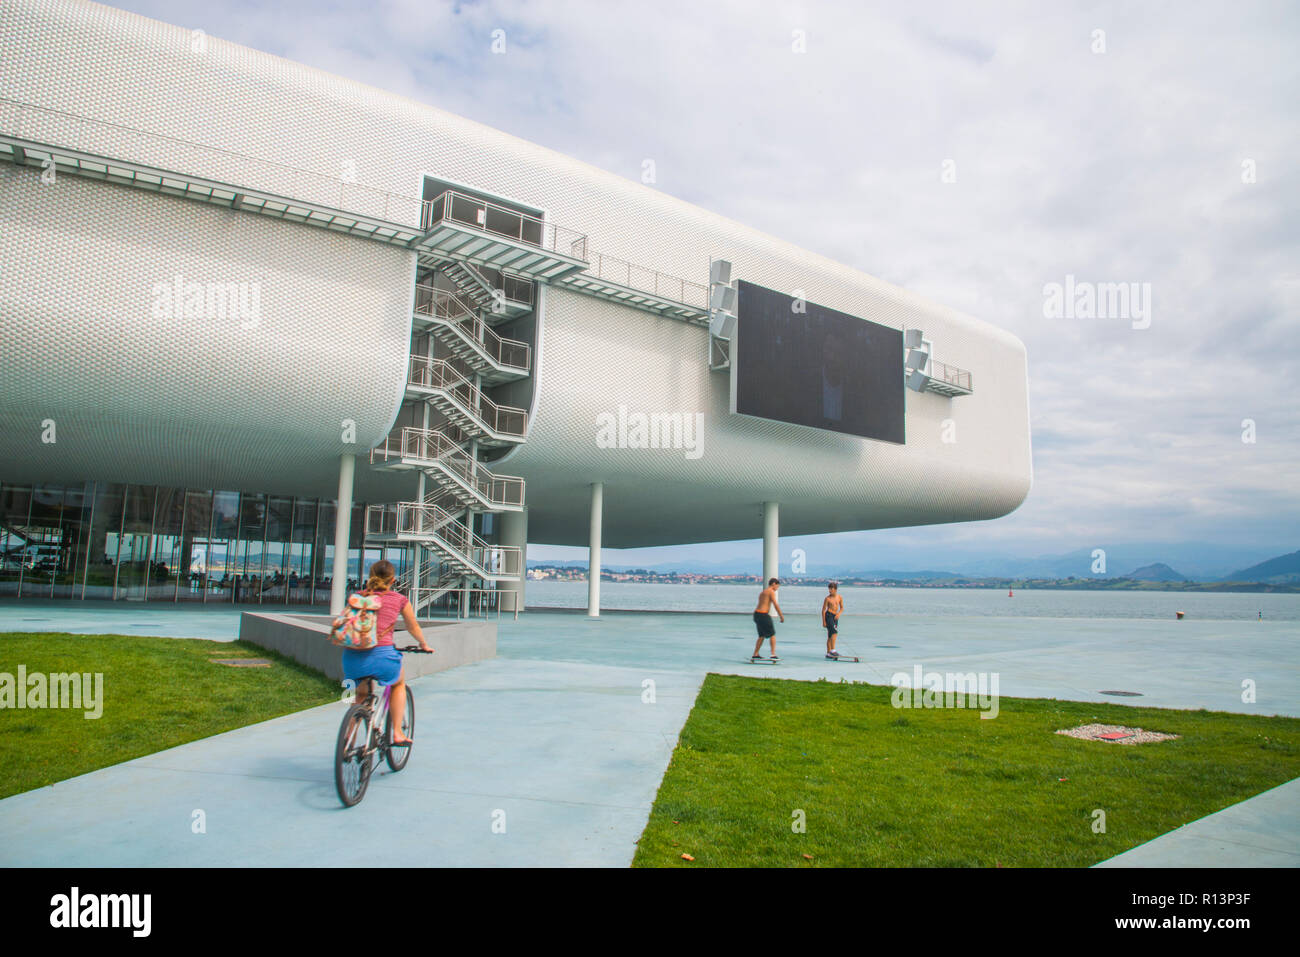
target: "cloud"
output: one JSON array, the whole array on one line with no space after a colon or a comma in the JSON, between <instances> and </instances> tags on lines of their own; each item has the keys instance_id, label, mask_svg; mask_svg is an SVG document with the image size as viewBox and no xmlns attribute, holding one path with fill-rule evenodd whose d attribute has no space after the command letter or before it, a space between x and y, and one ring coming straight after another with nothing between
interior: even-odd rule
<instances>
[{"instance_id":1,"label":"cloud","mask_svg":"<svg viewBox=\"0 0 1300 957\"><path fill-rule=\"evenodd\" d=\"M117 5L285 56L431 103L635 179L645 158L654 159L661 189L1007 328L1025 341L1029 357L1036 483L1021 510L997 522L860 535L851 541L928 543L938 559L949 545L977 540L1010 553L1053 542L1059 551L1140 533L1149 539L1294 542L1297 531L1297 327L1300 316L1299 60L1294 57L1300 8L1273 3L1003 4L714 3L596 4L574 0L527 2L225 5L182 0L126 0ZM1152 326L1139 331L1123 320L1048 319L1043 316L1043 285L1066 278L1151 284ZM1258 423L1255 445L1239 440L1246 417ZM493 30L504 30L506 56L490 53ZM939 180L944 160L955 162L956 183ZM1093 52L1097 29L1105 32L1106 53ZM1244 165L1254 162L1256 182L1243 182ZM798 30L808 52L793 53Z\"/></svg>"}]
</instances>

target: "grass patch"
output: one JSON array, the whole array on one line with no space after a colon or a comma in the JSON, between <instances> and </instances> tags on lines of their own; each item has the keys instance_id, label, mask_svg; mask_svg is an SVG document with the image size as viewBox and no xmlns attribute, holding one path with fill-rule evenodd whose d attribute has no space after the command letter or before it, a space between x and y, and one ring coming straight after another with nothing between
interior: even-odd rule
<instances>
[{"instance_id":1,"label":"grass patch","mask_svg":"<svg viewBox=\"0 0 1300 957\"><path fill-rule=\"evenodd\" d=\"M708 674L678 742L638 847L633 866L954 866L1081 867L1091 865L1300 775L1300 719L1035 699L1001 698L998 717L981 721L978 711L953 709L903 710L892 708L890 686L762 679ZM1127 747L1057 735L1054 731L1098 721L1179 734L1181 739ZM1094 809L1105 811L1106 833L1093 833ZM806 833L793 833L794 811L805 812Z\"/></svg>"},{"instance_id":2,"label":"grass patch","mask_svg":"<svg viewBox=\"0 0 1300 957\"><path fill-rule=\"evenodd\" d=\"M340 689L324 676L282 656L247 643L118 635L78 635L59 633L0 633L0 672L16 675L20 663L28 673L103 673L103 715L97 719L85 718L85 709L0 709L0 798L39 787L171 747L338 699ZM212 658L263 658L273 661L270 667L232 667L210 663Z\"/></svg>"}]
</instances>

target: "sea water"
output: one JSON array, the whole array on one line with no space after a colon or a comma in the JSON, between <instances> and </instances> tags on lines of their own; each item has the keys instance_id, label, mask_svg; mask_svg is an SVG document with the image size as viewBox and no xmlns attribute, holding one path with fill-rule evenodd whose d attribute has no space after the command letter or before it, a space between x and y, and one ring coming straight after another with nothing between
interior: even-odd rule
<instances>
[{"instance_id":1,"label":"sea water","mask_svg":"<svg viewBox=\"0 0 1300 957\"><path fill-rule=\"evenodd\" d=\"M1180 610L1189 620L1253 620L1261 614L1265 620L1300 621L1300 594L1036 589L1018 590L1010 598L1006 589L841 586L846 615L989 617L1094 619L1173 619ZM602 609L744 613L753 612L760 589L759 584L668 584L601 581ZM526 582L527 607L586 608L587 583L539 580ZM824 586L781 585L777 599L785 614L817 615L827 591Z\"/></svg>"}]
</instances>

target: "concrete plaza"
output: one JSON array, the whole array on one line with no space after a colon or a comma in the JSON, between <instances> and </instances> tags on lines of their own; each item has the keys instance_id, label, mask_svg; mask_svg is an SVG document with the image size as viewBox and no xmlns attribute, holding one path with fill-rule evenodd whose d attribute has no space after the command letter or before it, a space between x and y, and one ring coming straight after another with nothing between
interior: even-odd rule
<instances>
[{"instance_id":1,"label":"concrete plaza","mask_svg":"<svg viewBox=\"0 0 1300 957\"><path fill-rule=\"evenodd\" d=\"M334 792L331 758L343 704L330 704L191 743L0 801L0 865L327 866L364 851L383 851L390 863L423 866L625 866L630 862L673 747L706 672L808 680L847 677L879 684L920 664L926 671L997 672L1002 695L1134 703L1149 706L1300 715L1295 622L1135 621L845 616L840 647L863 658L861 665L827 662L813 615L778 626L780 665L758 667L745 662L755 640L748 615L608 612L598 621L573 613L532 611L500 622L499 657L414 681L418 747L403 773L378 772L362 805L343 810ZM1107 861L1111 866L1293 866L1300 858L1300 820L1295 781ZM238 609L14 600L0 603L21 629L235 639ZM1242 703L1242 681L1255 681L1257 702ZM194 811L204 812L207 833L192 833ZM1142 697L1107 697L1105 690L1139 691ZM1275 853L1252 853L1265 842Z\"/></svg>"}]
</instances>

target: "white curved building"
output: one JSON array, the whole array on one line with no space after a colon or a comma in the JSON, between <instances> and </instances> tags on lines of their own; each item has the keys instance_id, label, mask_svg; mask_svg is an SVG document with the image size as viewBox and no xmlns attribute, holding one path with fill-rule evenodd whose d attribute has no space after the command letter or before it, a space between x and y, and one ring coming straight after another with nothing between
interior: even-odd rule
<instances>
[{"instance_id":1,"label":"white curved building","mask_svg":"<svg viewBox=\"0 0 1300 957\"><path fill-rule=\"evenodd\" d=\"M425 604L472 580L485 589L519 589L525 541L621 547L768 537L766 574L775 568L775 531L803 534L998 518L1020 505L1031 482L1025 348L1012 334L644 186L445 112L282 59L100 5L69 0L11 0L0 7L0 489L4 585L32 594L231 600L231 577L257 586L239 600L310 601L326 576L338 600L350 548L354 566L385 548L402 557ZM846 355L848 380L824 386L836 420L855 402L898 402L901 442L733 412L733 376L745 376L743 344L763 335L746 314L746 284L797 298L809 316L840 314L911 336L910 362L887 334L868 349L897 348L896 383L878 377L855 393L853 352ZM710 335L710 264L723 259L742 294L735 329L715 310ZM371 506L347 527L324 501L339 495ZM639 423L665 427L667 448L640 448Z\"/></svg>"}]
</instances>

